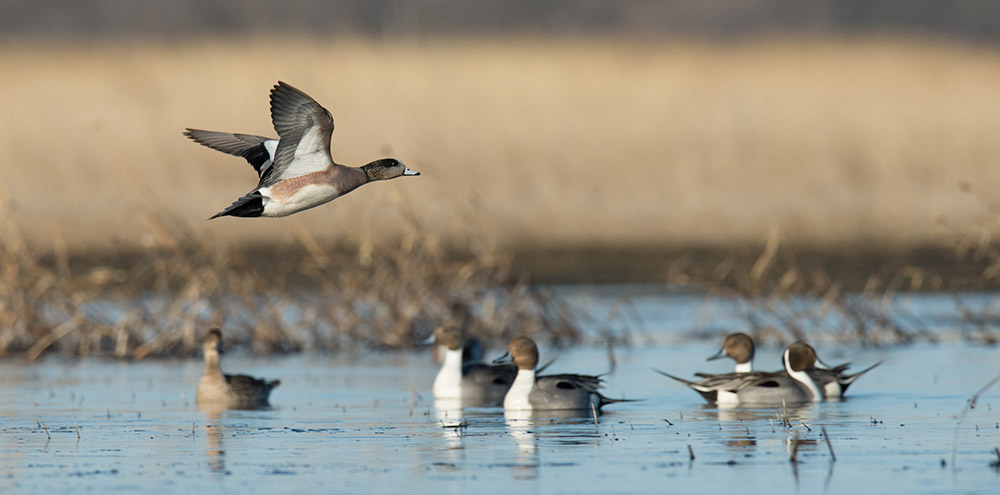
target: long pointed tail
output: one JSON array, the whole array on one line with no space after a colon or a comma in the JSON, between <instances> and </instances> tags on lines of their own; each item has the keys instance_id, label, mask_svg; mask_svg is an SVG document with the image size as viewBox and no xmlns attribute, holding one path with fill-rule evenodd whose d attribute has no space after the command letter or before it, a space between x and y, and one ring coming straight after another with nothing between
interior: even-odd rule
<instances>
[{"instance_id":1,"label":"long pointed tail","mask_svg":"<svg viewBox=\"0 0 1000 495\"><path fill-rule=\"evenodd\" d=\"M844 376L839 380L843 391L846 391L847 387L855 381L864 374L880 365L884 361L879 361L873 365L861 371L854 374Z\"/></svg>"},{"instance_id":2,"label":"long pointed tail","mask_svg":"<svg viewBox=\"0 0 1000 495\"><path fill-rule=\"evenodd\" d=\"M715 403L718 396L718 391L709 387L704 386L698 383L675 376L657 369L653 368L653 371L684 384L701 395L704 399L710 403Z\"/></svg>"},{"instance_id":3,"label":"long pointed tail","mask_svg":"<svg viewBox=\"0 0 1000 495\"><path fill-rule=\"evenodd\" d=\"M599 400L599 404L598 408L600 408L607 404L627 402L639 402L647 399L617 399L609 398L599 393L598 394Z\"/></svg>"}]
</instances>

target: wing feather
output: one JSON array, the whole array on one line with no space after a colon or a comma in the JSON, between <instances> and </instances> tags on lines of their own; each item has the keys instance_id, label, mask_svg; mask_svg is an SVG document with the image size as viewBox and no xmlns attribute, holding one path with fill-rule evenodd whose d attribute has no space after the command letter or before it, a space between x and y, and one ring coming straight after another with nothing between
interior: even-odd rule
<instances>
[{"instance_id":1,"label":"wing feather","mask_svg":"<svg viewBox=\"0 0 1000 495\"><path fill-rule=\"evenodd\" d=\"M286 83L279 81L271 91L271 106L272 122L279 135L279 141L275 152L274 163L269 172L262 177L259 187L265 187L285 179L320 171L333 163L330 148L330 141L334 128L334 121L331 114L312 98L300 90Z\"/></svg>"}]
</instances>

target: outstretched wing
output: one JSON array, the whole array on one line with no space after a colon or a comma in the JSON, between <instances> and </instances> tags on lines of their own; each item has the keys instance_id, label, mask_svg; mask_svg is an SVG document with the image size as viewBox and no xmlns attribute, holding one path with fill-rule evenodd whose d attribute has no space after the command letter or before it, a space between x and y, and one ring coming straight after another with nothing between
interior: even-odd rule
<instances>
[{"instance_id":1,"label":"outstretched wing","mask_svg":"<svg viewBox=\"0 0 1000 495\"><path fill-rule=\"evenodd\" d=\"M278 141L274 139L253 135L212 131L188 128L183 134L187 137L200 144L215 150L232 155L242 157L248 161L260 177L266 174L272 165L272 160Z\"/></svg>"},{"instance_id":2,"label":"outstretched wing","mask_svg":"<svg viewBox=\"0 0 1000 495\"><path fill-rule=\"evenodd\" d=\"M259 187L266 187L285 179L304 175L323 170L333 162L330 150L330 142L334 127L334 120L329 112L308 95L286 83L279 81L271 91L271 105L272 123L279 136L279 140L274 158L274 163L270 171L262 176Z\"/></svg>"}]
</instances>

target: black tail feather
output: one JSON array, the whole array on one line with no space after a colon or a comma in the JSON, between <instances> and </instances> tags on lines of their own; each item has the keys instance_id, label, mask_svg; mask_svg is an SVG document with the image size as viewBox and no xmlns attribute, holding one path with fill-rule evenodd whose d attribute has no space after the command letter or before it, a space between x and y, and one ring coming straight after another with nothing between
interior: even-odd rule
<instances>
[{"instance_id":1,"label":"black tail feather","mask_svg":"<svg viewBox=\"0 0 1000 495\"><path fill-rule=\"evenodd\" d=\"M868 372L880 365L882 362L881 360L873 365L857 373L850 375L844 376L840 383L842 387L842 393L846 391L849 386L855 381L863 375Z\"/></svg>"},{"instance_id":2,"label":"black tail feather","mask_svg":"<svg viewBox=\"0 0 1000 495\"><path fill-rule=\"evenodd\" d=\"M209 220L224 216L249 217L261 217L264 210L263 197L259 194L255 192L240 198L224 210L209 218Z\"/></svg>"}]
</instances>

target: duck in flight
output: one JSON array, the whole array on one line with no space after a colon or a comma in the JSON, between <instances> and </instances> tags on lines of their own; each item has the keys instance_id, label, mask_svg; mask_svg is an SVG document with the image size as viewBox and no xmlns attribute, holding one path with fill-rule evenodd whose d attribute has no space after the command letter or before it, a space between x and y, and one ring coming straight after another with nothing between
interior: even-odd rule
<instances>
[{"instance_id":1,"label":"duck in flight","mask_svg":"<svg viewBox=\"0 0 1000 495\"><path fill-rule=\"evenodd\" d=\"M331 137L334 130L334 121L330 112L305 93L289 84L279 81L270 92L271 118L279 139L246 134L210 131L188 128L183 134L196 142L216 150L246 159L258 174L260 183L255 188L209 219L225 216L248 217L283 217L327 203L369 182L419 174L394 158L379 159L360 167L343 166L333 161L330 148Z\"/></svg>"}]
</instances>

